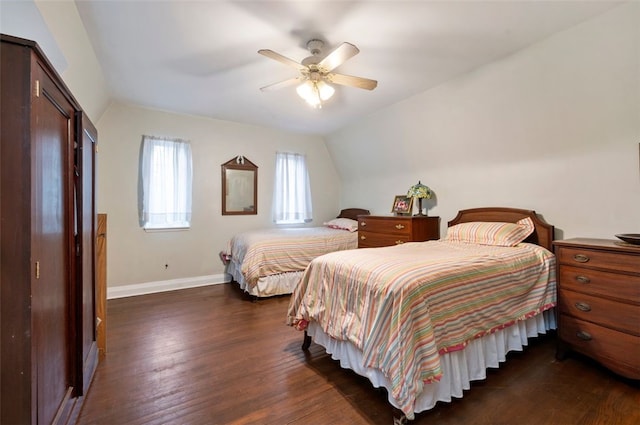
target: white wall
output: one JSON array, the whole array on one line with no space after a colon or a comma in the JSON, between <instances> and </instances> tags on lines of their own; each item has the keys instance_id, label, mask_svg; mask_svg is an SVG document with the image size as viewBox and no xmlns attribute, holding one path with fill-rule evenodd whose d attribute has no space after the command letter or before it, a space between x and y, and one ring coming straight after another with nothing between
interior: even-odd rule
<instances>
[{"instance_id":1,"label":"white wall","mask_svg":"<svg viewBox=\"0 0 640 425\"><path fill-rule=\"evenodd\" d=\"M75 5L73 1L61 1L1 0L0 5L0 28L2 33L31 40L36 41L88 116L95 124L108 105L109 97L106 82Z\"/></svg>"},{"instance_id":2,"label":"white wall","mask_svg":"<svg viewBox=\"0 0 640 425\"><path fill-rule=\"evenodd\" d=\"M509 206L536 210L556 226L558 239L578 236L613 238L615 233L640 232L640 3L635 2L614 9L608 13L563 32L515 54L374 114L328 137L327 145L343 183L342 200L368 207L375 213L389 214L394 195L403 193L419 179L435 191L436 199L425 202L430 206L429 215L441 216L442 230L459 209L489 206Z\"/></svg>"},{"instance_id":3,"label":"white wall","mask_svg":"<svg viewBox=\"0 0 640 425\"><path fill-rule=\"evenodd\" d=\"M107 110L97 125L99 135L97 204L99 212L108 214L107 273L108 287L222 274L225 268L217 255L235 233L250 229L273 226L271 219L271 203L276 151L298 152L307 156L313 196L314 220L310 225L321 225L339 212L340 182L323 140L316 136L306 136L265 128L199 117L162 112L118 103L114 103ZM194 165L192 229L186 231L147 233L139 227L137 205L137 185L140 142L142 134L181 138L191 141ZM258 214L246 216L221 216L221 164L241 154L258 166Z\"/></svg>"}]
</instances>

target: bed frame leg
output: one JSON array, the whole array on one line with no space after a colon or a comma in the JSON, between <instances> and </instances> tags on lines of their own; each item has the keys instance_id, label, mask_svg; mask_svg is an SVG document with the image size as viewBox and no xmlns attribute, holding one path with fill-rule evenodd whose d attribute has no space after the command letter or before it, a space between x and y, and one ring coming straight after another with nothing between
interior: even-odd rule
<instances>
[{"instance_id":1,"label":"bed frame leg","mask_svg":"<svg viewBox=\"0 0 640 425\"><path fill-rule=\"evenodd\" d=\"M555 358L560 361L566 359L568 351L568 345L562 341L558 340L556 344L556 349Z\"/></svg>"},{"instance_id":2,"label":"bed frame leg","mask_svg":"<svg viewBox=\"0 0 640 425\"><path fill-rule=\"evenodd\" d=\"M301 347L303 351L307 351L311 345L312 339L308 334L306 330L304 332L304 337L302 347Z\"/></svg>"},{"instance_id":3,"label":"bed frame leg","mask_svg":"<svg viewBox=\"0 0 640 425\"><path fill-rule=\"evenodd\" d=\"M406 416L401 410L394 407L393 408L393 425L407 425L409 422Z\"/></svg>"}]
</instances>

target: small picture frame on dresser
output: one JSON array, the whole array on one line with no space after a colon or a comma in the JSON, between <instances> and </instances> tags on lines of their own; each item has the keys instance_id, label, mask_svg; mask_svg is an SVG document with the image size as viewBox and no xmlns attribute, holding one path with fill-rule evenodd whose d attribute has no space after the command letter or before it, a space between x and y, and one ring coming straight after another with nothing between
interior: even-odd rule
<instances>
[{"instance_id":1,"label":"small picture frame on dresser","mask_svg":"<svg viewBox=\"0 0 640 425\"><path fill-rule=\"evenodd\" d=\"M391 212L397 215L411 215L413 198L412 197L408 197L404 195L396 195L393 203Z\"/></svg>"}]
</instances>

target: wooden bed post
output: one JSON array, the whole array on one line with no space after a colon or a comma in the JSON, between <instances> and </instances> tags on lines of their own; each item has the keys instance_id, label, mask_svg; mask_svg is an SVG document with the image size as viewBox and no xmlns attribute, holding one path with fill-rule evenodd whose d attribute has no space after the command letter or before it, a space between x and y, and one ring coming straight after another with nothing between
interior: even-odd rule
<instances>
[{"instance_id":1,"label":"wooden bed post","mask_svg":"<svg viewBox=\"0 0 640 425\"><path fill-rule=\"evenodd\" d=\"M306 330L304 332L304 337L302 346L302 350L307 351L309 348L312 341L311 337L308 334Z\"/></svg>"}]
</instances>

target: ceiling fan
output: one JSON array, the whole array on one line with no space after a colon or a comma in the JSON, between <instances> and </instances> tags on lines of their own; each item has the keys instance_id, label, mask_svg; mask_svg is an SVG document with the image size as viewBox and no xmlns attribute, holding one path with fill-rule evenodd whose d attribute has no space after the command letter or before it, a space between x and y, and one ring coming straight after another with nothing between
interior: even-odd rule
<instances>
[{"instance_id":1,"label":"ceiling fan","mask_svg":"<svg viewBox=\"0 0 640 425\"><path fill-rule=\"evenodd\" d=\"M341 44L327 55L323 57L322 50L324 42L318 39L313 39L307 42L307 49L311 52L311 56L297 62L269 49L260 49L258 53L294 68L300 72L299 76L269 85L261 88L262 91L273 90L296 84L298 83L297 94L313 107L322 108L322 102L327 100L334 94L335 90L329 83L360 88L372 91L377 85L377 81L365 78L336 73L332 72L347 60L359 53L359 49L355 45L345 42Z\"/></svg>"}]
</instances>

